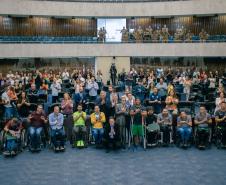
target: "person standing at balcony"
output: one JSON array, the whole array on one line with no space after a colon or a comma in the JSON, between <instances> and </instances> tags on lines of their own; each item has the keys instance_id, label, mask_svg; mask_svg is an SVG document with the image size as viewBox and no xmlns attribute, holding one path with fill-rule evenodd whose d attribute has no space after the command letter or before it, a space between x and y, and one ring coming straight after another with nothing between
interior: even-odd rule
<instances>
[{"instance_id":1,"label":"person standing at balcony","mask_svg":"<svg viewBox=\"0 0 226 185\"><path fill-rule=\"evenodd\" d=\"M153 31L152 27L150 25L145 29L144 34L144 40L151 40L151 36Z\"/></svg>"},{"instance_id":2,"label":"person standing at balcony","mask_svg":"<svg viewBox=\"0 0 226 185\"><path fill-rule=\"evenodd\" d=\"M199 34L200 40L200 42L206 42L209 36L207 32L206 32L203 28Z\"/></svg>"},{"instance_id":3,"label":"person standing at balcony","mask_svg":"<svg viewBox=\"0 0 226 185\"><path fill-rule=\"evenodd\" d=\"M181 34L182 40L185 40L185 36L187 31L186 32L186 28L182 25L181 30Z\"/></svg>"},{"instance_id":4,"label":"person standing at balcony","mask_svg":"<svg viewBox=\"0 0 226 185\"><path fill-rule=\"evenodd\" d=\"M119 32L122 33L121 41L123 42L127 42L128 40L128 31L124 26L123 29Z\"/></svg>"},{"instance_id":5,"label":"person standing at balcony","mask_svg":"<svg viewBox=\"0 0 226 185\"><path fill-rule=\"evenodd\" d=\"M103 42L106 42L106 36L107 32L105 28L105 27L102 28L103 34Z\"/></svg>"},{"instance_id":6,"label":"person standing at balcony","mask_svg":"<svg viewBox=\"0 0 226 185\"><path fill-rule=\"evenodd\" d=\"M164 27L162 29L162 38L164 43L167 43L168 41L169 34L168 29L166 25L164 25Z\"/></svg>"},{"instance_id":7,"label":"person standing at balcony","mask_svg":"<svg viewBox=\"0 0 226 185\"><path fill-rule=\"evenodd\" d=\"M158 42L159 38L159 32L158 34L157 30L154 30L151 36L151 40L154 42Z\"/></svg>"},{"instance_id":8,"label":"person standing at balcony","mask_svg":"<svg viewBox=\"0 0 226 185\"><path fill-rule=\"evenodd\" d=\"M101 27L100 30L98 32L98 40L99 42L103 42L103 31Z\"/></svg>"},{"instance_id":9,"label":"person standing at balcony","mask_svg":"<svg viewBox=\"0 0 226 185\"><path fill-rule=\"evenodd\" d=\"M138 41L138 43L143 41L143 28L142 30L141 26L139 26L138 29L135 30L135 39L137 43Z\"/></svg>"},{"instance_id":10,"label":"person standing at balcony","mask_svg":"<svg viewBox=\"0 0 226 185\"><path fill-rule=\"evenodd\" d=\"M192 40L192 38L194 34L192 33L191 32L189 29L185 37L185 41L187 42L191 42Z\"/></svg>"}]
</instances>

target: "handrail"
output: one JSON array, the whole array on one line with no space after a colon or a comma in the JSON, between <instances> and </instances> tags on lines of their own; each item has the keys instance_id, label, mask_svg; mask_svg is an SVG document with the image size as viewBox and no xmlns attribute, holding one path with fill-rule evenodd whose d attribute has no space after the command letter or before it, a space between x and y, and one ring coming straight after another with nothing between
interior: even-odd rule
<instances>
[{"instance_id":1,"label":"handrail","mask_svg":"<svg viewBox=\"0 0 226 185\"><path fill-rule=\"evenodd\" d=\"M0 44L14 44L12 43L19 44L24 44L28 43L39 44L72 44L70 43L77 44L140 44L151 43L155 44L160 43L160 44L164 43L165 44L182 43L213 43L226 42L226 40L224 39L222 40L210 40L204 41L204 42L199 40L187 41L170 41L166 42L158 41L141 41L137 42L133 41L121 42L109 42L91 41L56 41L51 40L33 41L14 41L0 40Z\"/></svg>"},{"instance_id":2,"label":"handrail","mask_svg":"<svg viewBox=\"0 0 226 185\"><path fill-rule=\"evenodd\" d=\"M181 1L193 1L191 0L34 0L37 1L45 1L60 2L79 2L94 3L133 3L148 2L166 2Z\"/></svg>"}]
</instances>

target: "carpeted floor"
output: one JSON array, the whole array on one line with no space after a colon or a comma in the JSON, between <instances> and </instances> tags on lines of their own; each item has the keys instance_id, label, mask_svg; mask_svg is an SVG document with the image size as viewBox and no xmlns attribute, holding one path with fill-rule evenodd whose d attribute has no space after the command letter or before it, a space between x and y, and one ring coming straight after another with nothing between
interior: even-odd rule
<instances>
[{"instance_id":1,"label":"carpeted floor","mask_svg":"<svg viewBox=\"0 0 226 185\"><path fill-rule=\"evenodd\" d=\"M226 150L219 150L214 147L205 151L201 151L195 148L190 148L186 150L180 149L176 147L162 148L154 148L144 151L141 148L137 151L127 150L107 153L103 150L98 150L92 147L85 149L72 149L68 146L65 153L53 153L50 149L45 149L39 153L35 154L25 151L14 158L5 158L0 155L0 185L147 185L226 185Z\"/></svg>"}]
</instances>

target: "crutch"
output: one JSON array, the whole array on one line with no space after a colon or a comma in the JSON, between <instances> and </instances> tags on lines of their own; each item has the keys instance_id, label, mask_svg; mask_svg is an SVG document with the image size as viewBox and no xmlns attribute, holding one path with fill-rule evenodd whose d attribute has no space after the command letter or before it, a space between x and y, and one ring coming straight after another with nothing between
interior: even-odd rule
<instances>
[{"instance_id":1,"label":"crutch","mask_svg":"<svg viewBox=\"0 0 226 185\"><path fill-rule=\"evenodd\" d=\"M132 147L131 146L131 139L133 143L133 135L132 131L133 123L133 118L131 115L130 126L129 139L128 148Z\"/></svg>"},{"instance_id":2,"label":"crutch","mask_svg":"<svg viewBox=\"0 0 226 185\"><path fill-rule=\"evenodd\" d=\"M145 150L146 148L146 118L145 120L144 116L142 116L142 125L143 135L142 133L143 137L143 146Z\"/></svg>"}]
</instances>

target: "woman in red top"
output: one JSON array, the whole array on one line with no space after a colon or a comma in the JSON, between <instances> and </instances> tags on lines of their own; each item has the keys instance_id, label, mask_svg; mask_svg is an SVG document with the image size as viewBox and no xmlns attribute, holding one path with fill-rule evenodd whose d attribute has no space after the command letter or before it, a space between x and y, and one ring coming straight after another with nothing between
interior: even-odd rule
<instances>
[{"instance_id":1,"label":"woman in red top","mask_svg":"<svg viewBox=\"0 0 226 185\"><path fill-rule=\"evenodd\" d=\"M68 93L65 93L64 95L64 99L62 100L61 105L62 112L65 116L64 122L66 135L67 135L67 139L71 142L69 143L72 144L72 136L73 120L72 114L73 112L73 103Z\"/></svg>"}]
</instances>

